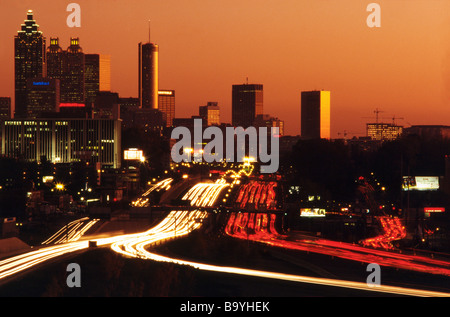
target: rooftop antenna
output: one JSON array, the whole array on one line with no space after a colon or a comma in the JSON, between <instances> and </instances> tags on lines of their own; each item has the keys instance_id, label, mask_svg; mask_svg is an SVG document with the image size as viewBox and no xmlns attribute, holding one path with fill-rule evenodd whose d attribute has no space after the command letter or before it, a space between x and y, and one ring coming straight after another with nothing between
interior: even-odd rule
<instances>
[{"instance_id":1,"label":"rooftop antenna","mask_svg":"<svg viewBox=\"0 0 450 317\"><path fill-rule=\"evenodd\" d=\"M149 43L151 43L150 38L151 31L150 33L151 30L150 25L150 20L148 20L148 31L149 35L148 33L149 39Z\"/></svg>"}]
</instances>

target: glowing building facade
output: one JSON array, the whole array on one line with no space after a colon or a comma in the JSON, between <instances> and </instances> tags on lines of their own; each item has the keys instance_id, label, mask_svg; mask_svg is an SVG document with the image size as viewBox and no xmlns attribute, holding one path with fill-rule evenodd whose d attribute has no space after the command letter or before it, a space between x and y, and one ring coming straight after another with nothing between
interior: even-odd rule
<instances>
[{"instance_id":1,"label":"glowing building facade","mask_svg":"<svg viewBox=\"0 0 450 317\"><path fill-rule=\"evenodd\" d=\"M163 118L166 123L166 127L172 127L173 123L173 119L175 118L175 91L173 90L159 90L158 93L158 110L162 112L163 114Z\"/></svg>"},{"instance_id":2,"label":"glowing building facade","mask_svg":"<svg viewBox=\"0 0 450 317\"><path fill-rule=\"evenodd\" d=\"M33 119L7 120L2 123L2 155L10 157L20 157L28 161L34 161L38 162L44 157L53 163L67 163L85 161L93 164L98 163L103 167L119 168L121 164L121 120L103 119L80 119L74 118L68 119L52 118L50 119Z\"/></svg>"},{"instance_id":3,"label":"glowing building facade","mask_svg":"<svg viewBox=\"0 0 450 317\"><path fill-rule=\"evenodd\" d=\"M330 91L306 91L301 93L301 137L304 139L330 139L331 135L330 116Z\"/></svg>"},{"instance_id":4,"label":"glowing building facade","mask_svg":"<svg viewBox=\"0 0 450 317\"><path fill-rule=\"evenodd\" d=\"M158 58L159 46L153 43L139 43L138 48L138 94L141 108L158 109Z\"/></svg>"},{"instance_id":5,"label":"glowing building facade","mask_svg":"<svg viewBox=\"0 0 450 317\"><path fill-rule=\"evenodd\" d=\"M205 122L207 126L213 126L211 125L219 126L220 124L220 107L219 107L217 102L208 102L207 105L199 107L199 115Z\"/></svg>"}]
</instances>

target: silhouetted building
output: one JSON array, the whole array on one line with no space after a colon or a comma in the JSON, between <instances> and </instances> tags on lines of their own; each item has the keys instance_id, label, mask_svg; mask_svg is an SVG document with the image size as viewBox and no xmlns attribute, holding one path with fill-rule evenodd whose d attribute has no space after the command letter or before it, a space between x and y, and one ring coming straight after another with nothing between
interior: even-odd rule
<instances>
[{"instance_id":1,"label":"silhouetted building","mask_svg":"<svg viewBox=\"0 0 450 317\"><path fill-rule=\"evenodd\" d=\"M46 40L41 31L38 30L39 26L33 18L33 13L31 9L27 13L27 18L21 26L21 30L18 31L14 39L15 81L15 116L20 117L25 117L26 113L27 99L27 79L46 76L46 53L45 49L46 45Z\"/></svg>"},{"instance_id":2,"label":"silhouetted building","mask_svg":"<svg viewBox=\"0 0 450 317\"><path fill-rule=\"evenodd\" d=\"M284 134L284 121L277 118L271 116L267 114L262 114L264 115L258 115L255 120L253 126L257 128L262 127L267 127L268 129L268 134L270 134L272 126L274 128L279 128L278 136L283 136Z\"/></svg>"},{"instance_id":3,"label":"silhouetted building","mask_svg":"<svg viewBox=\"0 0 450 317\"><path fill-rule=\"evenodd\" d=\"M416 135L421 137L430 138L450 138L450 126L442 125L412 125L412 126L404 129L404 134L409 135Z\"/></svg>"},{"instance_id":4,"label":"silhouetted building","mask_svg":"<svg viewBox=\"0 0 450 317\"><path fill-rule=\"evenodd\" d=\"M79 38L70 38L70 45L65 52L61 49L58 38L51 38L49 47L47 50L48 62L47 73L48 77L60 80L61 94L60 99L62 103L85 103L85 55L79 44Z\"/></svg>"},{"instance_id":5,"label":"silhouetted building","mask_svg":"<svg viewBox=\"0 0 450 317\"><path fill-rule=\"evenodd\" d=\"M220 107L219 107L217 102L208 102L207 105L199 107L199 116L202 117L205 122L206 126L216 125L216 126L220 125Z\"/></svg>"},{"instance_id":6,"label":"silhouetted building","mask_svg":"<svg viewBox=\"0 0 450 317\"><path fill-rule=\"evenodd\" d=\"M42 119L5 120L2 125L2 154L9 157L19 157L25 160L40 162L42 157L46 157L50 161L54 163L88 162L94 164L98 163L102 166L116 168L120 167L121 161L121 125L119 120L105 119L80 119L72 118L68 119L56 118Z\"/></svg>"},{"instance_id":7,"label":"silhouetted building","mask_svg":"<svg viewBox=\"0 0 450 317\"><path fill-rule=\"evenodd\" d=\"M158 52L159 50L158 45L151 43L139 43L138 48L138 97L140 101L140 107L146 109L144 108L158 109Z\"/></svg>"},{"instance_id":8,"label":"silhouetted building","mask_svg":"<svg viewBox=\"0 0 450 317\"><path fill-rule=\"evenodd\" d=\"M236 127L240 126L241 127L246 128L252 125L257 115L263 114L263 84L243 84L241 85L232 85L232 125Z\"/></svg>"},{"instance_id":9,"label":"silhouetted building","mask_svg":"<svg viewBox=\"0 0 450 317\"><path fill-rule=\"evenodd\" d=\"M139 99L137 98L130 97L126 98L119 98L120 113L120 117L122 121L122 127L125 128L133 127L134 123L135 112L139 110Z\"/></svg>"},{"instance_id":10,"label":"silhouetted building","mask_svg":"<svg viewBox=\"0 0 450 317\"><path fill-rule=\"evenodd\" d=\"M11 119L12 115L11 108L11 98L9 97L0 97L0 121L5 121L3 120Z\"/></svg>"},{"instance_id":11,"label":"silhouetted building","mask_svg":"<svg viewBox=\"0 0 450 317\"><path fill-rule=\"evenodd\" d=\"M95 102L96 95L100 91L110 91L110 55L92 54L85 54L85 87L86 103L91 103Z\"/></svg>"},{"instance_id":12,"label":"silhouetted building","mask_svg":"<svg viewBox=\"0 0 450 317\"><path fill-rule=\"evenodd\" d=\"M94 105L94 116L97 118L120 118L120 105L119 94L115 92L105 91L101 91L97 93Z\"/></svg>"},{"instance_id":13,"label":"silhouetted building","mask_svg":"<svg viewBox=\"0 0 450 317\"><path fill-rule=\"evenodd\" d=\"M60 81L56 79L40 77L29 79L27 81L27 97L26 118L36 118L41 117L43 113L50 112L59 112L60 100Z\"/></svg>"},{"instance_id":14,"label":"silhouetted building","mask_svg":"<svg viewBox=\"0 0 450 317\"><path fill-rule=\"evenodd\" d=\"M173 90L159 90L158 93L158 110L162 112L166 123L166 127L171 127L173 123L173 120L175 116L175 91Z\"/></svg>"},{"instance_id":15,"label":"silhouetted building","mask_svg":"<svg viewBox=\"0 0 450 317\"><path fill-rule=\"evenodd\" d=\"M330 139L331 134L330 121L330 91L306 91L301 93L301 135L302 139Z\"/></svg>"}]
</instances>

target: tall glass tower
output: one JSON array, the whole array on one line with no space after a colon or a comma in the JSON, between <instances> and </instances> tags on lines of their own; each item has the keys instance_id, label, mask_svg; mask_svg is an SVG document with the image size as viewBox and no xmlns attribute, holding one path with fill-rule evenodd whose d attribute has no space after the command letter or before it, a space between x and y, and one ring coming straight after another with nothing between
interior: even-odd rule
<instances>
[{"instance_id":1,"label":"tall glass tower","mask_svg":"<svg viewBox=\"0 0 450 317\"><path fill-rule=\"evenodd\" d=\"M304 139L330 139L330 91L303 91L301 94L301 137Z\"/></svg>"},{"instance_id":2,"label":"tall glass tower","mask_svg":"<svg viewBox=\"0 0 450 317\"><path fill-rule=\"evenodd\" d=\"M232 85L232 125L235 127L240 127L247 128L253 125L254 121L258 115L263 115L263 84L244 84L242 85Z\"/></svg>"},{"instance_id":3,"label":"tall glass tower","mask_svg":"<svg viewBox=\"0 0 450 317\"><path fill-rule=\"evenodd\" d=\"M39 31L39 26L33 18L33 11L29 10L27 13L27 17L14 39L15 74L15 116L20 117L26 116L27 98L27 80L36 77L46 77L46 40L41 31Z\"/></svg>"},{"instance_id":4,"label":"tall glass tower","mask_svg":"<svg viewBox=\"0 0 450 317\"><path fill-rule=\"evenodd\" d=\"M140 107L146 109L158 109L158 56L159 48L157 44L151 43L139 43L138 47L139 51L138 57L139 59L139 65L138 92L140 104Z\"/></svg>"}]
</instances>

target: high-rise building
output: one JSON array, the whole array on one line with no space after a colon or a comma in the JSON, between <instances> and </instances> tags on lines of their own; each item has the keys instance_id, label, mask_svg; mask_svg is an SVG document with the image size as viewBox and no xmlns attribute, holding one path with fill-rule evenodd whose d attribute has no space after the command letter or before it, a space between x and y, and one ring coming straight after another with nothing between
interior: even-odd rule
<instances>
[{"instance_id":1,"label":"high-rise building","mask_svg":"<svg viewBox=\"0 0 450 317\"><path fill-rule=\"evenodd\" d=\"M163 118L166 123L166 127L172 127L173 123L173 120L175 116L175 91L173 90L159 90L158 93L158 110L162 112L164 118Z\"/></svg>"},{"instance_id":2,"label":"high-rise building","mask_svg":"<svg viewBox=\"0 0 450 317\"><path fill-rule=\"evenodd\" d=\"M63 78L63 74L65 62L65 56L64 52L59 43L59 38L55 37L50 37L50 44L48 48L46 53L47 57L47 76L51 78L62 80Z\"/></svg>"},{"instance_id":3,"label":"high-rise building","mask_svg":"<svg viewBox=\"0 0 450 317\"><path fill-rule=\"evenodd\" d=\"M43 156L53 163L68 163L84 161L94 164L98 163L103 167L119 168L121 164L121 125L120 120L107 119L55 118L45 119L35 119L7 120L2 123L2 155L10 157L20 157L28 161L40 162Z\"/></svg>"},{"instance_id":4,"label":"high-rise building","mask_svg":"<svg viewBox=\"0 0 450 317\"><path fill-rule=\"evenodd\" d=\"M110 56L101 54L85 54L85 91L86 103L93 103L98 92L101 91L111 91L110 82Z\"/></svg>"},{"instance_id":5,"label":"high-rise building","mask_svg":"<svg viewBox=\"0 0 450 317\"><path fill-rule=\"evenodd\" d=\"M27 93L26 89L27 85L27 80L30 78L41 77L46 76L46 40L41 31L39 31L39 26L33 18L33 11L30 9L27 13L27 17L14 39L15 74L15 116L24 118L27 104Z\"/></svg>"},{"instance_id":6,"label":"high-rise building","mask_svg":"<svg viewBox=\"0 0 450 317\"><path fill-rule=\"evenodd\" d=\"M138 95L140 102L140 107L146 109L144 108L158 109L158 58L159 46L153 43L139 43L138 48Z\"/></svg>"},{"instance_id":7,"label":"high-rise building","mask_svg":"<svg viewBox=\"0 0 450 317\"><path fill-rule=\"evenodd\" d=\"M263 84L244 84L240 85L232 85L232 125L236 127L240 126L246 128L252 125L257 115L263 114Z\"/></svg>"},{"instance_id":8,"label":"high-rise building","mask_svg":"<svg viewBox=\"0 0 450 317\"><path fill-rule=\"evenodd\" d=\"M384 123L367 123L366 128L367 132L367 136L372 140L386 141L387 140L394 140L400 137L403 131L403 126L398 126L394 124Z\"/></svg>"},{"instance_id":9,"label":"high-rise building","mask_svg":"<svg viewBox=\"0 0 450 317\"><path fill-rule=\"evenodd\" d=\"M64 69L64 78L61 82L61 100L65 103L85 103L85 56L82 49L79 44L79 38L71 38L69 46L66 51L66 63Z\"/></svg>"},{"instance_id":10,"label":"high-rise building","mask_svg":"<svg viewBox=\"0 0 450 317\"><path fill-rule=\"evenodd\" d=\"M11 98L9 97L0 97L0 121L11 119L12 115L11 110Z\"/></svg>"},{"instance_id":11,"label":"high-rise building","mask_svg":"<svg viewBox=\"0 0 450 317\"><path fill-rule=\"evenodd\" d=\"M330 139L331 134L330 123L330 91L305 91L301 93L301 137L304 139Z\"/></svg>"},{"instance_id":12,"label":"high-rise building","mask_svg":"<svg viewBox=\"0 0 450 317\"><path fill-rule=\"evenodd\" d=\"M58 38L51 38L50 45L47 50L48 61L47 74L48 77L60 80L61 94L61 103L85 103L85 55L79 44L79 38L70 38L70 45L66 51L61 49Z\"/></svg>"},{"instance_id":13,"label":"high-rise building","mask_svg":"<svg viewBox=\"0 0 450 317\"><path fill-rule=\"evenodd\" d=\"M199 115L204 121L207 126L215 125L218 126L220 125L220 107L218 106L218 102L208 102L207 105L199 107Z\"/></svg>"},{"instance_id":14,"label":"high-rise building","mask_svg":"<svg viewBox=\"0 0 450 317\"><path fill-rule=\"evenodd\" d=\"M272 117L268 114L264 114L262 115L258 115L255 120L253 124L253 126L257 128L262 127L268 127L267 132L270 136L271 132L270 128L279 128L279 130L277 136L283 136L284 134L284 121L279 119L275 117Z\"/></svg>"},{"instance_id":15,"label":"high-rise building","mask_svg":"<svg viewBox=\"0 0 450 317\"><path fill-rule=\"evenodd\" d=\"M27 97L26 118L36 118L41 117L44 113L51 112L59 112L60 100L60 83L59 79L55 79L42 77L36 77L38 78L27 79Z\"/></svg>"}]
</instances>

